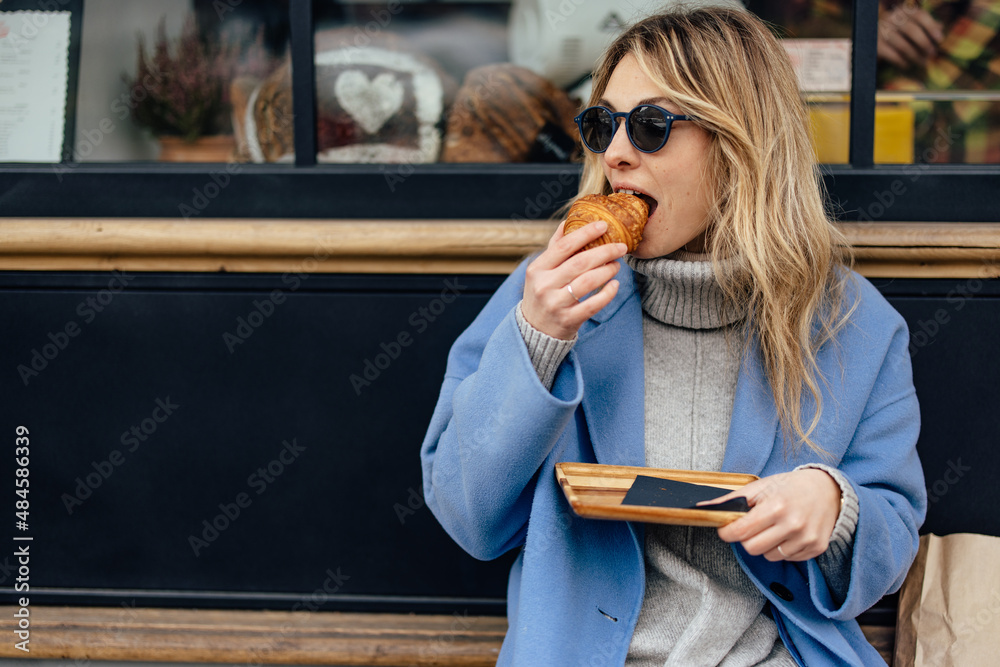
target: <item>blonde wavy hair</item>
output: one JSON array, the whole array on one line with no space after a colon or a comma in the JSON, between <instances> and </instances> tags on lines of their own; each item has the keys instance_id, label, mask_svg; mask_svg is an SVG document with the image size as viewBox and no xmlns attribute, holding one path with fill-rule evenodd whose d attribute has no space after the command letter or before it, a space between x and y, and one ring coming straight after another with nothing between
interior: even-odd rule
<instances>
[{"instance_id":1,"label":"blonde wavy hair","mask_svg":"<svg viewBox=\"0 0 1000 667\"><path fill-rule=\"evenodd\" d=\"M811 438L823 410L817 352L845 323L855 305L847 302L846 289L851 258L845 238L832 224L824 205L824 194L810 138L807 110L799 94L796 77L782 45L759 19L741 10L715 8L677 11L652 16L632 26L609 47L595 72L591 106L603 97L613 70L628 55L634 56L642 70L684 114L691 114L711 138L707 172L703 175L715 206L708 221L707 247L715 275L731 303L746 304L745 345L758 344L780 423L794 450L804 444L822 456L827 452ZM601 165L602 155L586 152L579 196L611 192ZM810 418L803 419L805 391L811 396L815 410Z\"/></svg>"}]
</instances>

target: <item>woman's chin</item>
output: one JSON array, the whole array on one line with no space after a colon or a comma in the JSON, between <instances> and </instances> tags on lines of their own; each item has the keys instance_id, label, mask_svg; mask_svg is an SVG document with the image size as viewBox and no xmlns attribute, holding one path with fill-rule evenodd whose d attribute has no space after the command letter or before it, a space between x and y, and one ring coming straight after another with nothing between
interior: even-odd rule
<instances>
[{"instance_id":1,"label":"woman's chin","mask_svg":"<svg viewBox=\"0 0 1000 667\"><path fill-rule=\"evenodd\" d=\"M680 246L674 246L670 244L657 243L652 240L647 240L643 239L631 254L635 259L652 259L665 256L677 250Z\"/></svg>"},{"instance_id":2,"label":"woman's chin","mask_svg":"<svg viewBox=\"0 0 1000 667\"><path fill-rule=\"evenodd\" d=\"M637 259L653 259L662 256L667 253L658 253L653 251L649 249L645 249L640 245L631 255Z\"/></svg>"}]
</instances>

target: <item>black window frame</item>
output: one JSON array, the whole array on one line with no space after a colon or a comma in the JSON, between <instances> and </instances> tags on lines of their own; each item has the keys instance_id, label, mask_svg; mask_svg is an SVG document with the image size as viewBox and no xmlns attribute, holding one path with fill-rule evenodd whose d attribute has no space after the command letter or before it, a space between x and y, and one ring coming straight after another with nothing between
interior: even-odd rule
<instances>
[{"instance_id":1,"label":"black window frame","mask_svg":"<svg viewBox=\"0 0 1000 667\"><path fill-rule=\"evenodd\" d=\"M547 217L577 189L579 165L514 164L494 165L477 164L363 165L316 164L316 149L313 0L289 0L295 110L295 165L122 163L0 164L0 212L7 217L280 218L362 219L530 219ZM995 202L1000 188L1000 165L875 165L873 161L878 3L854 0L853 51L849 164L820 166L834 216L844 221L995 222L1000 219Z\"/></svg>"}]
</instances>

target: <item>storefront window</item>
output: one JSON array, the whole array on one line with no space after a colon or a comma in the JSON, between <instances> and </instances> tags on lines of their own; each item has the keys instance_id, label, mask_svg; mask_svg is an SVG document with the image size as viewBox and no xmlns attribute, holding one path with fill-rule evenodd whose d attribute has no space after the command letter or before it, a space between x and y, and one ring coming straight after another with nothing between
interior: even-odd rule
<instances>
[{"instance_id":1,"label":"storefront window","mask_svg":"<svg viewBox=\"0 0 1000 667\"><path fill-rule=\"evenodd\" d=\"M899 2L883 0L880 6L879 33L879 99L895 101L912 112L914 124L913 160L925 163L1000 163L1000 5L1000 0L930 0Z\"/></svg>"},{"instance_id":2,"label":"storefront window","mask_svg":"<svg viewBox=\"0 0 1000 667\"><path fill-rule=\"evenodd\" d=\"M213 3L209 0L87 0L84 5L75 136L72 155L76 162L152 160L188 162L214 162L247 161L237 137L245 114L246 101L258 83L280 67L288 38L288 4L257 0Z\"/></svg>"},{"instance_id":3,"label":"storefront window","mask_svg":"<svg viewBox=\"0 0 1000 667\"><path fill-rule=\"evenodd\" d=\"M628 23L665 5L663 0L589 0L585 3L556 0L471 0L467 2L312 0L315 32L317 162L326 163L552 163L577 161L581 151L573 118L589 94L589 74L605 45ZM76 112L69 122L75 133L67 152L75 162L153 161L294 163L294 108L289 51L289 0L86 0L79 60L71 65L77 80ZM1000 0L880 0L879 52L874 157L877 163L999 163L1000 155ZM770 23L786 43L809 108L819 162L844 165L849 160L852 0L745 0L746 7ZM55 148L20 150L25 134L0 132L0 148L15 156L3 160L57 161ZM30 115L22 104L0 107L0 120L10 126ZM723 4L737 0L704 0L704 4Z\"/></svg>"},{"instance_id":4,"label":"storefront window","mask_svg":"<svg viewBox=\"0 0 1000 667\"><path fill-rule=\"evenodd\" d=\"M556 3L520 2L402 3L395 0L381 3L315 2L318 162L458 163L571 162L580 155L574 120L585 92L581 87L597 55L579 51L579 41L596 42L598 51L626 20L632 18L633 6L623 11L616 2L565 3L561 10ZM548 3L556 11L546 18L544 11ZM553 46L550 53L536 47L542 43Z\"/></svg>"},{"instance_id":5,"label":"storefront window","mask_svg":"<svg viewBox=\"0 0 1000 667\"><path fill-rule=\"evenodd\" d=\"M664 7L662 0L624 3L618 0L589 0L585 3L514 0L510 2L315 2L318 162L458 162L487 163L576 161L581 151L572 118L589 96L589 74L605 46L631 21ZM773 24L786 42L799 70L802 89L811 106L819 160L838 164L848 162L851 31L850 15L834 3L765 1L749 3L749 8ZM721 0L704 4L736 4Z\"/></svg>"},{"instance_id":6,"label":"storefront window","mask_svg":"<svg viewBox=\"0 0 1000 667\"><path fill-rule=\"evenodd\" d=\"M750 0L748 7L770 24L783 40L799 79L800 89L808 105L814 145L819 162L829 164L844 164L849 163L852 32L851 1L821 0ZM875 149L877 162L884 158L887 146L878 140ZM878 109L876 123L879 130L884 130L886 109ZM891 148L898 148L899 141L892 143Z\"/></svg>"}]
</instances>

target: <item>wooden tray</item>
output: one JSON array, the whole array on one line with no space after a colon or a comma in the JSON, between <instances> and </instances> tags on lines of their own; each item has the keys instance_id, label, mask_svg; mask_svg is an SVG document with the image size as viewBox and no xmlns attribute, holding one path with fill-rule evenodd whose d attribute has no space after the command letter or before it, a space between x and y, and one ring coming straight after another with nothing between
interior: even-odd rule
<instances>
[{"instance_id":1,"label":"wooden tray","mask_svg":"<svg viewBox=\"0 0 1000 667\"><path fill-rule=\"evenodd\" d=\"M744 515L743 512L622 505L622 501L638 474L736 490L759 477L747 474L693 471L566 462L560 462L555 465L556 476L574 512L584 518L619 520L676 525L717 527L725 525Z\"/></svg>"}]
</instances>

